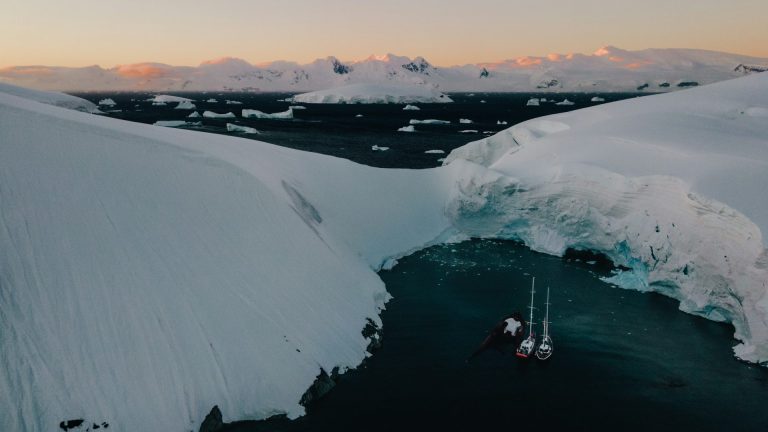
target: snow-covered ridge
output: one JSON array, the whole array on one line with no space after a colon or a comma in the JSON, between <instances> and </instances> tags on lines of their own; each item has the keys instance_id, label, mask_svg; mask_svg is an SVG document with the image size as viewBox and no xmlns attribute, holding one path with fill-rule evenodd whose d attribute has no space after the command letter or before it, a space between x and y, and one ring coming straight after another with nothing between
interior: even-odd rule
<instances>
[{"instance_id":1,"label":"snow-covered ridge","mask_svg":"<svg viewBox=\"0 0 768 432\"><path fill-rule=\"evenodd\" d=\"M422 103L447 103L454 102L448 96L431 87L422 85L388 84L354 84L301 94L293 96L291 100L298 103L363 104L371 104L394 103L399 104Z\"/></svg>"},{"instance_id":2,"label":"snow-covered ridge","mask_svg":"<svg viewBox=\"0 0 768 432\"><path fill-rule=\"evenodd\" d=\"M77 68L38 66L20 66L0 69L0 80L8 83L47 90L85 91L96 90L108 91L121 90L148 91L286 91L305 92L356 84L428 85L444 92L457 91L578 91L582 92L621 91L665 92L695 85L703 85L768 69L768 59L719 52L688 49L653 49L630 51L608 46L589 54L550 54L546 56L527 56L490 63L445 67L435 67L422 57L412 58L393 55L374 56L358 61L343 62L333 56L303 65L291 62L274 62L256 66L240 59L226 58L205 62L197 67L175 66L153 63L119 66L107 69L96 66Z\"/></svg>"},{"instance_id":3,"label":"snow-covered ridge","mask_svg":"<svg viewBox=\"0 0 768 432\"><path fill-rule=\"evenodd\" d=\"M737 338L744 342L734 349L738 357L749 361L768 362L768 256L765 235L768 231L768 202L763 199L768 182L768 121L752 114L768 107L768 74L761 74L683 92L624 101L527 121L495 135L454 150L443 163L470 161L489 168L491 175L485 182L470 177L459 182L460 197L450 206L455 225L469 235L514 238L539 251L560 255L568 248L598 250L632 271L616 275L611 281L625 287L656 291L680 300L681 310L734 324Z\"/></svg>"},{"instance_id":4,"label":"snow-covered ridge","mask_svg":"<svg viewBox=\"0 0 768 432\"><path fill-rule=\"evenodd\" d=\"M87 100L77 97L61 93L54 93L29 89L6 84L0 82L0 93L12 95L46 104L74 110L92 113L101 113L97 105Z\"/></svg>"}]
</instances>

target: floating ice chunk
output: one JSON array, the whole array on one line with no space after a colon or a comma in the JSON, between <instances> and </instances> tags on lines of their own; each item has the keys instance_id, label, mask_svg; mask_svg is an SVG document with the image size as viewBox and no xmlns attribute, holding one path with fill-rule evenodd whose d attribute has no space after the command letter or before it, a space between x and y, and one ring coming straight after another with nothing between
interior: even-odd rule
<instances>
[{"instance_id":1,"label":"floating ice chunk","mask_svg":"<svg viewBox=\"0 0 768 432\"><path fill-rule=\"evenodd\" d=\"M411 119L408 123L412 125L421 124L431 124L446 125L451 123L452 122L446 120L430 119L421 120L415 119Z\"/></svg>"},{"instance_id":2,"label":"floating ice chunk","mask_svg":"<svg viewBox=\"0 0 768 432\"><path fill-rule=\"evenodd\" d=\"M193 112L189 115L186 117L191 118L197 118L201 117L200 113L196 111L194 112Z\"/></svg>"},{"instance_id":3,"label":"floating ice chunk","mask_svg":"<svg viewBox=\"0 0 768 432\"><path fill-rule=\"evenodd\" d=\"M421 109L417 106L408 104L402 109L405 110L419 110Z\"/></svg>"},{"instance_id":4,"label":"floating ice chunk","mask_svg":"<svg viewBox=\"0 0 768 432\"><path fill-rule=\"evenodd\" d=\"M567 98L563 100L563 101L555 103L555 105L562 106L571 106L575 104L574 102L570 101Z\"/></svg>"},{"instance_id":5,"label":"floating ice chunk","mask_svg":"<svg viewBox=\"0 0 768 432\"><path fill-rule=\"evenodd\" d=\"M590 101L593 102L604 102L605 100L604 98L596 96L593 96Z\"/></svg>"},{"instance_id":6,"label":"floating ice chunk","mask_svg":"<svg viewBox=\"0 0 768 432\"><path fill-rule=\"evenodd\" d=\"M110 98L106 98L101 100L98 102L98 105L103 106L115 106L116 104L114 100Z\"/></svg>"},{"instance_id":7,"label":"floating ice chunk","mask_svg":"<svg viewBox=\"0 0 768 432\"><path fill-rule=\"evenodd\" d=\"M177 109L182 109L187 110L194 109L197 107L190 101L180 101L176 107L174 108Z\"/></svg>"},{"instance_id":8,"label":"floating ice chunk","mask_svg":"<svg viewBox=\"0 0 768 432\"><path fill-rule=\"evenodd\" d=\"M153 124L156 126L170 127L193 126L200 126L203 124L200 122L189 122L182 120L168 120L166 121L157 121Z\"/></svg>"},{"instance_id":9,"label":"floating ice chunk","mask_svg":"<svg viewBox=\"0 0 768 432\"><path fill-rule=\"evenodd\" d=\"M485 100L481 100L480 103L486 103L486 101Z\"/></svg>"},{"instance_id":10,"label":"floating ice chunk","mask_svg":"<svg viewBox=\"0 0 768 432\"><path fill-rule=\"evenodd\" d=\"M304 106L300 105L293 105L289 106L289 109L294 110L303 110L308 109Z\"/></svg>"},{"instance_id":11,"label":"floating ice chunk","mask_svg":"<svg viewBox=\"0 0 768 432\"><path fill-rule=\"evenodd\" d=\"M531 98L527 101L526 106L539 106L540 104L540 102L538 98Z\"/></svg>"},{"instance_id":12,"label":"floating ice chunk","mask_svg":"<svg viewBox=\"0 0 768 432\"><path fill-rule=\"evenodd\" d=\"M398 129L399 132L415 132L415 127L412 125L408 125L410 126L405 126Z\"/></svg>"},{"instance_id":13,"label":"floating ice chunk","mask_svg":"<svg viewBox=\"0 0 768 432\"><path fill-rule=\"evenodd\" d=\"M165 106L168 104L164 102L153 102L152 105L155 106Z\"/></svg>"},{"instance_id":14,"label":"floating ice chunk","mask_svg":"<svg viewBox=\"0 0 768 432\"><path fill-rule=\"evenodd\" d=\"M478 130L462 130L460 131L458 132L460 133L478 133Z\"/></svg>"},{"instance_id":15,"label":"floating ice chunk","mask_svg":"<svg viewBox=\"0 0 768 432\"><path fill-rule=\"evenodd\" d=\"M499 120L495 123L498 125L506 125L509 123L506 121Z\"/></svg>"},{"instance_id":16,"label":"floating ice chunk","mask_svg":"<svg viewBox=\"0 0 768 432\"><path fill-rule=\"evenodd\" d=\"M211 103L218 103L217 99L213 98L211 98L207 100L204 102Z\"/></svg>"},{"instance_id":17,"label":"floating ice chunk","mask_svg":"<svg viewBox=\"0 0 768 432\"><path fill-rule=\"evenodd\" d=\"M271 119L293 119L293 111L291 107L287 111L275 113L265 113L261 111L257 110L249 109L243 109L242 114L243 118L248 118Z\"/></svg>"},{"instance_id":18,"label":"floating ice chunk","mask_svg":"<svg viewBox=\"0 0 768 432\"><path fill-rule=\"evenodd\" d=\"M427 154L443 154L446 152L443 150L438 149L434 149L432 150L428 150L423 153Z\"/></svg>"},{"instance_id":19,"label":"floating ice chunk","mask_svg":"<svg viewBox=\"0 0 768 432\"><path fill-rule=\"evenodd\" d=\"M235 105L242 105L242 102L234 100L225 100L226 104Z\"/></svg>"},{"instance_id":20,"label":"floating ice chunk","mask_svg":"<svg viewBox=\"0 0 768 432\"><path fill-rule=\"evenodd\" d=\"M260 134L260 133L257 129L245 126L243 126L231 123L227 123L226 127L228 132L236 132L248 134Z\"/></svg>"},{"instance_id":21,"label":"floating ice chunk","mask_svg":"<svg viewBox=\"0 0 768 432\"><path fill-rule=\"evenodd\" d=\"M376 145L373 145L371 148L372 151L385 151L389 150L389 147L384 147Z\"/></svg>"},{"instance_id":22,"label":"floating ice chunk","mask_svg":"<svg viewBox=\"0 0 768 432\"><path fill-rule=\"evenodd\" d=\"M145 101L156 103L165 103L163 104L172 103L189 102L193 102L194 100L187 98L177 96L169 95L156 95L151 98Z\"/></svg>"},{"instance_id":23,"label":"floating ice chunk","mask_svg":"<svg viewBox=\"0 0 768 432\"><path fill-rule=\"evenodd\" d=\"M208 118L234 118L236 117L234 113L230 112L224 113L222 114L210 111L206 111L203 113L203 117Z\"/></svg>"},{"instance_id":24,"label":"floating ice chunk","mask_svg":"<svg viewBox=\"0 0 768 432\"><path fill-rule=\"evenodd\" d=\"M465 119L461 118L463 119L459 119L459 123L462 124L469 124L473 123L473 121L469 119Z\"/></svg>"}]
</instances>

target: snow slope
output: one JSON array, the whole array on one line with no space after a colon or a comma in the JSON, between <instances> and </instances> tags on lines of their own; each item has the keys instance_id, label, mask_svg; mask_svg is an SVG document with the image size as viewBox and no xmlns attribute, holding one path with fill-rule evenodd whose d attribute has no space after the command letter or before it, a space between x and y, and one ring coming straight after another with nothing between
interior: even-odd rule
<instances>
[{"instance_id":1,"label":"snow slope","mask_svg":"<svg viewBox=\"0 0 768 432\"><path fill-rule=\"evenodd\" d=\"M74 110L92 113L101 113L97 105L87 100L77 97L61 93L54 93L29 89L6 84L0 82L0 93L12 95L46 104Z\"/></svg>"},{"instance_id":2,"label":"snow slope","mask_svg":"<svg viewBox=\"0 0 768 432\"><path fill-rule=\"evenodd\" d=\"M294 416L304 413L298 401L322 369L356 367L365 357L368 342L360 333L369 318L375 322L388 294L374 271L386 259L437 241L450 224L443 212L448 170L381 170L317 154L299 152L250 140L143 125L64 110L0 92L0 299L0 429L11 431L50 431L63 420L84 418L88 422L108 422L113 430L195 430L213 405L219 404L226 419L262 418L279 411Z\"/></svg>"},{"instance_id":3,"label":"snow slope","mask_svg":"<svg viewBox=\"0 0 768 432\"><path fill-rule=\"evenodd\" d=\"M347 103L379 104L384 103L406 104L411 103L448 103L453 102L449 97L427 86L396 84L354 84L296 95L291 98L294 103L328 103L332 104Z\"/></svg>"},{"instance_id":4,"label":"snow slope","mask_svg":"<svg viewBox=\"0 0 768 432\"><path fill-rule=\"evenodd\" d=\"M370 57L359 61L343 62L333 56L307 64L279 61L256 66L237 58L223 58L205 62L196 67L175 66L153 63L123 65L108 69L95 66L76 68L37 66L19 66L0 69L0 81L23 86L49 90L84 91L98 90L167 91L280 91L303 92L339 87L352 84L409 85L424 85L444 91L515 91L519 92L566 91L591 92L614 91L643 91L664 92L683 88L694 83L701 85L741 76L768 67L768 59L719 52L688 49L652 49L631 51L609 46L590 54L578 53L520 57L497 62L437 68L422 57L410 58L391 54Z\"/></svg>"},{"instance_id":5,"label":"snow slope","mask_svg":"<svg viewBox=\"0 0 768 432\"><path fill-rule=\"evenodd\" d=\"M617 263L633 270L615 276L612 281L624 287L657 291L680 300L681 310L734 324L737 338L744 342L734 350L742 360L768 362L768 258L765 235L768 231L768 201L764 198L768 180L768 121L752 114L768 107L768 74L760 74L683 92L624 101L527 121L498 134L454 150L444 163L466 159L487 167L498 176L485 183L466 178L458 188L465 197L452 204L454 224L469 235L518 238L538 251L560 255L568 248L602 251Z\"/></svg>"},{"instance_id":6,"label":"snow slope","mask_svg":"<svg viewBox=\"0 0 768 432\"><path fill-rule=\"evenodd\" d=\"M768 181L768 73L673 94L624 101L529 121L451 152L442 168L423 170L379 169L239 138L137 124L53 107L0 91L0 389L0 430L47 430L70 418L109 423L114 430L195 430L212 405L219 405L226 420L264 417L282 411L294 417L304 412L298 401L322 369L355 367L365 358L367 342L360 332L369 319L376 323L388 294L373 270L401 255L456 235L521 239L539 251L561 255L567 247L598 250L632 270L615 276L614 282L626 287L658 291L681 300L681 309L735 324L739 358L768 362L767 300L768 256L763 235L768 224L764 191Z\"/></svg>"}]
</instances>

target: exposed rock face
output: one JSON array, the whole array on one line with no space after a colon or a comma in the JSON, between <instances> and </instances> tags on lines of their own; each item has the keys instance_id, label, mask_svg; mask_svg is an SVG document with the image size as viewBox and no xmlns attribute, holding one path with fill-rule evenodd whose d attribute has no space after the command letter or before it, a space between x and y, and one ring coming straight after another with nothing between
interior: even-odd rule
<instances>
[{"instance_id":1,"label":"exposed rock face","mask_svg":"<svg viewBox=\"0 0 768 432\"><path fill-rule=\"evenodd\" d=\"M490 73L484 66L481 71L479 77L482 78L488 78L490 74Z\"/></svg>"},{"instance_id":2,"label":"exposed rock face","mask_svg":"<svg viewBox=\"0 0 768 432\"><path fill-rule=\"evenodd\" d=\"M341 75L347 74L351 72L352 70L351 66L346 65L340 62L339 60L334 58L332 61L333 69L334 73Z\"/></svg>"},{"instance_id":3,"label":"exposed rock face","mask_svg":"<svg viewBox=\"0 0 768 432\"><path fill-rule=\"evenodd\" d=\"M541 81L537 86L537 88L542 89L550 88L559 86L560 84L559 80L554 78L550 79Z\"/></svg>"},{"instance_id":4,"label":"exposed rock face","mask_svg":"<svg viewBox=\"0 0 768 432\"><path fill-rule=\"evenodd\" d=\"M738 64L734 69L735 72L740 72L745 74L754 73L764 72L768 71L768 66L760 66L752 65Z\"/></svg>"},{"instance_id":5,"label":"exposed rock face","mask_svg":"<svg viewBox=\"0 0 768 432\"><path fill-rule=\"evenodd\" d=\"M432 67L431 64L424 59L420 57L409 63L402 65L402 68L412 72L424 74L429 75L429 71Z\"/></svg>"},{"instance_id":6,"label":"exposed rock face","mask_svg":"<svg viewBox=\"0 0 768 432\"><path fill-rule=\"evenodd\" d=\"M678 87L694 87L699 85L698 82L694 81L684 81L677 84Z\"/></svg>"},{"instance_id":7,"label":"exposed rock face","mask_svg":"<svg viewBox=\"0 0 768 432\"><path fill-rule=\"evenodd\" d=\"M223 429L224 425L222 418L222 413L217 405L212 408L210 412L205 418L201 424L198 432L217 432Z\"/></svg>"},{"instance_id":8,"label":"exposed rock face","mask_svg":"<svg viewBox=\"0 0 768 432\"><path fill-rule=\"evenodd\" d=\"M637 87L637 90L640 91L645 89L649 87L649 84L647 83L645 83Z\"/></svg>"}]
</instances>

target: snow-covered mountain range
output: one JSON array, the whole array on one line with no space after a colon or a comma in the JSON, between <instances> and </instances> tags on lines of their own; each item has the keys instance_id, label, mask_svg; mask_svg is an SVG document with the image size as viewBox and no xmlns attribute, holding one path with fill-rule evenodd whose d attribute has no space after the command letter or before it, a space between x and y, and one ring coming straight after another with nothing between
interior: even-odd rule
<instances>
[{"instance_id":1,"label":"snow-covered mountain range","mask_svg":"<svg viewBox=\"0 0 768 432\"><path fill-rule=\"evenodd\" d=\"M226 420L261 418L283 411L292 417L302 414L301 397L321 371L354 367L366 357L369 339L360 332L368 324L382 325L378 315L389 296L375 270L403 255L432 244L475 236L521 240L536 250L560 256L568 247L599 251L627 269L611 280L622 287L657 291L679 300L681 309L735 325L735 355L750 362L768 362L768 205L764 199L768 178L768 73L674 93L627 100L523 122L494 136L453 150L443 167L428 170L378 169L327 156L288 149L252 140L126 122L56 106L73 104L70 97L4 87L0 89L0 384L0 430L47 431L68 420L83 420L86 427L110 423L112 430L195 430L211 407L218 404ZM74 108L89 110L93 104L74 104Z\"/></svg>"},{"instance_id":2,"label":"snow-covered mountain range","mask_svg":"<svg viewBox=\"0 0 768 432\"><path fill-rule=\"evenodd\" d=\"M768 68L768 59L711 51L687 49L652 49L630 51L608 46L589 54L552 54L541 57L523 57L492 63L446 67L436 67L422 57L411 58L393 55L375 56L359 61L343 62L333 56L304 65L283 61L254 65L238 58L224 58L204 62L196 67L178 66L156 63L129 64L106 69L96 66L77 68L41 66L19 66L0 69L0 81L37 89L65 91L278 91L301 92L320 90L352 84L413 84L429 86L445 92L464 91L497 91L501 92L562 91L592 92L627 91L664 92L733 78Z\"/></svg>"}]
</instances>

